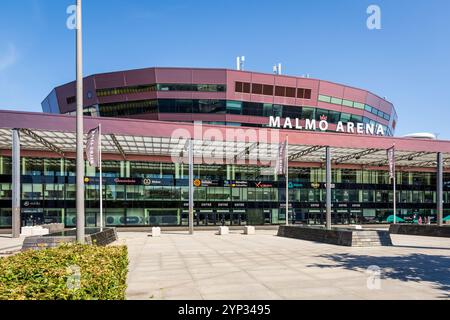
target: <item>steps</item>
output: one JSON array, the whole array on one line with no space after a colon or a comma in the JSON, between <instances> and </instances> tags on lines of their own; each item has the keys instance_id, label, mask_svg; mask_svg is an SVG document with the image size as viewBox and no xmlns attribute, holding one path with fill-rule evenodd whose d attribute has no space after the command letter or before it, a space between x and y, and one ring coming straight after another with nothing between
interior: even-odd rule
<instances>
[{"instance_id":1,"label":"steps","mask_svg":"<svg viewBox=\"0 0 450 320\"><path fill-rule=\"evenodd\" d=\"M354 231L352 234L352 247L365 247L386 246L392 246L392 243L390 235L388 231L366 230L368 231Z\"/></svg>"}]
</instances>

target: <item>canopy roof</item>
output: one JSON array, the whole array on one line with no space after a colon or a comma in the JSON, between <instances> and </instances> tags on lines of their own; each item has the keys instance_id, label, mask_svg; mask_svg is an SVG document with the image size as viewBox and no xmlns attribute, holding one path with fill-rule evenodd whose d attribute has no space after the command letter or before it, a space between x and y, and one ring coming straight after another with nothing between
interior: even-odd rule
<instances>
[{"instance_id":1,"label":"canopy roof","mask_svg":"<svg viewBox=\"0 0 450 320\"><path fill-rule=\"evenodd\" d=\"M334 164L348 164L366 166L387 166L386 150L395 145L396 153L396 164L401 167L432 168L436 167L436 153L441 152L444 158L444 167L450 167L450 141L429 140L412 138L399 138L333 133L238 127L204 125L200 126L189 123L181 123L111 118L85 118L85 133L94 127L102 124L102 149L105 154L118 154L125 158L132 155L161 156L181 156L186 147L186 139L192 136L194 140L195 156L207 158L224 157L238 159L258 159L266 161L275 158L279 143L289 136L289 145L288 152L290 160L295 162L324 163L324 147L330 146ZM0 149L10 150L12 146L11 129L21 129L21 150L50 151L65 156L75 152L75 117L71 116L7 111L0 111Z\"/></svg>"}]
</instances>

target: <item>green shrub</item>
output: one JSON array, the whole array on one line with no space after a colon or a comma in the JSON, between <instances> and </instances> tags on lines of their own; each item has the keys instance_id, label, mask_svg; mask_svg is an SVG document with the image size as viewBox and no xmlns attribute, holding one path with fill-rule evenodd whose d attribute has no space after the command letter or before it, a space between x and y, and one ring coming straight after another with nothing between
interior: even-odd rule
<instances>
[{"instance_id":1,"label":"green shrub","mask_svg":"<svg viewBox=\"0 0 450 320\"><path fill-rule=\"evenodd\" d=\"M0 259L0 300L88 300L92 299L107 300L125 300L126 281L128 266L127 248L123 246L102 247L76 244L66 244L53 249L47 249L39 251L28 251L12 256Z\"/></svg>"}]
</instances>

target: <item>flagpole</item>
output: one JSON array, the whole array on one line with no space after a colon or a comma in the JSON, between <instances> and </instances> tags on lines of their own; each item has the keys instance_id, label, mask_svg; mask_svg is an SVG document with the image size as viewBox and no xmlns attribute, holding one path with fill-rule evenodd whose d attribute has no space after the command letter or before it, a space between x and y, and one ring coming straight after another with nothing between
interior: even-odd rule
<instances>
[{"instance_id":1,"label":"flagpole","mask_svg":"<svg viewBox=\"0 0 450 320\"><path fill-rule=\"evenodd\" d=\"M396 224L397 222L396 202L396 177L395 158L395 144L393 144L393 150L394 154L393 159L393 202L394 218L393 223Z\"/></svg>"},{"instance_id":2,"label":"flagpole","mask_svg":"<svg viewBox=\"0 0 450 320\"><path fill-rule=\"evenodd\" d=\"M82 0L77 0L76 13L76 24L77 28L76 35L76 100L77 104L76 113L76 213L76 239L78 243L85 244L85 190L84 183L85 167L83 149L84 151L84 132L83 123L84 119L83 110L83 68L82 45Z\"/></svg>"},{"instance_id":3,"label":"flagpole","mask_svg":"<svg viewBox=\"0 0 450 320\"><path fill-rule=\"evenodd\" d=\"M99 155L99 169L100 177L99 181L100 207L100 226L102 232L104 224L103 217L103 184L102 165L102 133L101 124L99 124L99 145L98 149Z\"/></svg>"},{"instance_id":4,"label":"flagpole","mask_svg":"<svg viewBox=\"0 0 450 320\"><path fill-rule=\"evenodd\" d=\"M289 144L288 135L286 135L286 148L285 152L286 170L286 212L286 226L290 225L289 224L289 165L288 146Z\"/></svg>"}]
</instances>

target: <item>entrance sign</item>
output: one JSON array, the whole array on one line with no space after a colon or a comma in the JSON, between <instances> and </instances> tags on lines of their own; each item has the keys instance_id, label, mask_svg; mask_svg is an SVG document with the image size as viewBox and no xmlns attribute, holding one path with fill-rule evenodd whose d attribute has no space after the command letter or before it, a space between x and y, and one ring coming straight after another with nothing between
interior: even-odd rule
<instances>
[{"instance_id":1,"label":"entrance sign","mask_svg":"<svg viewBox=\"0 0 450 320\"><path fill-rule=\"evenodd\" d=\"M275 128L290 129L304 130L309 131L314 131L318 130L323 131L328 131L330 127L328 121L326 117L321 117L320 121L313 119L307 119L303 120L298 118L292 119L287 117L282 121L281 117L270 116L269 121L269 127ZM385 136L385 131L383 126L379 124L357 123L349 122L344 125L345 122L339 121L336 126L335 132L359 134L372 135L378 135Z\"/></svg>"}]
</instances>

